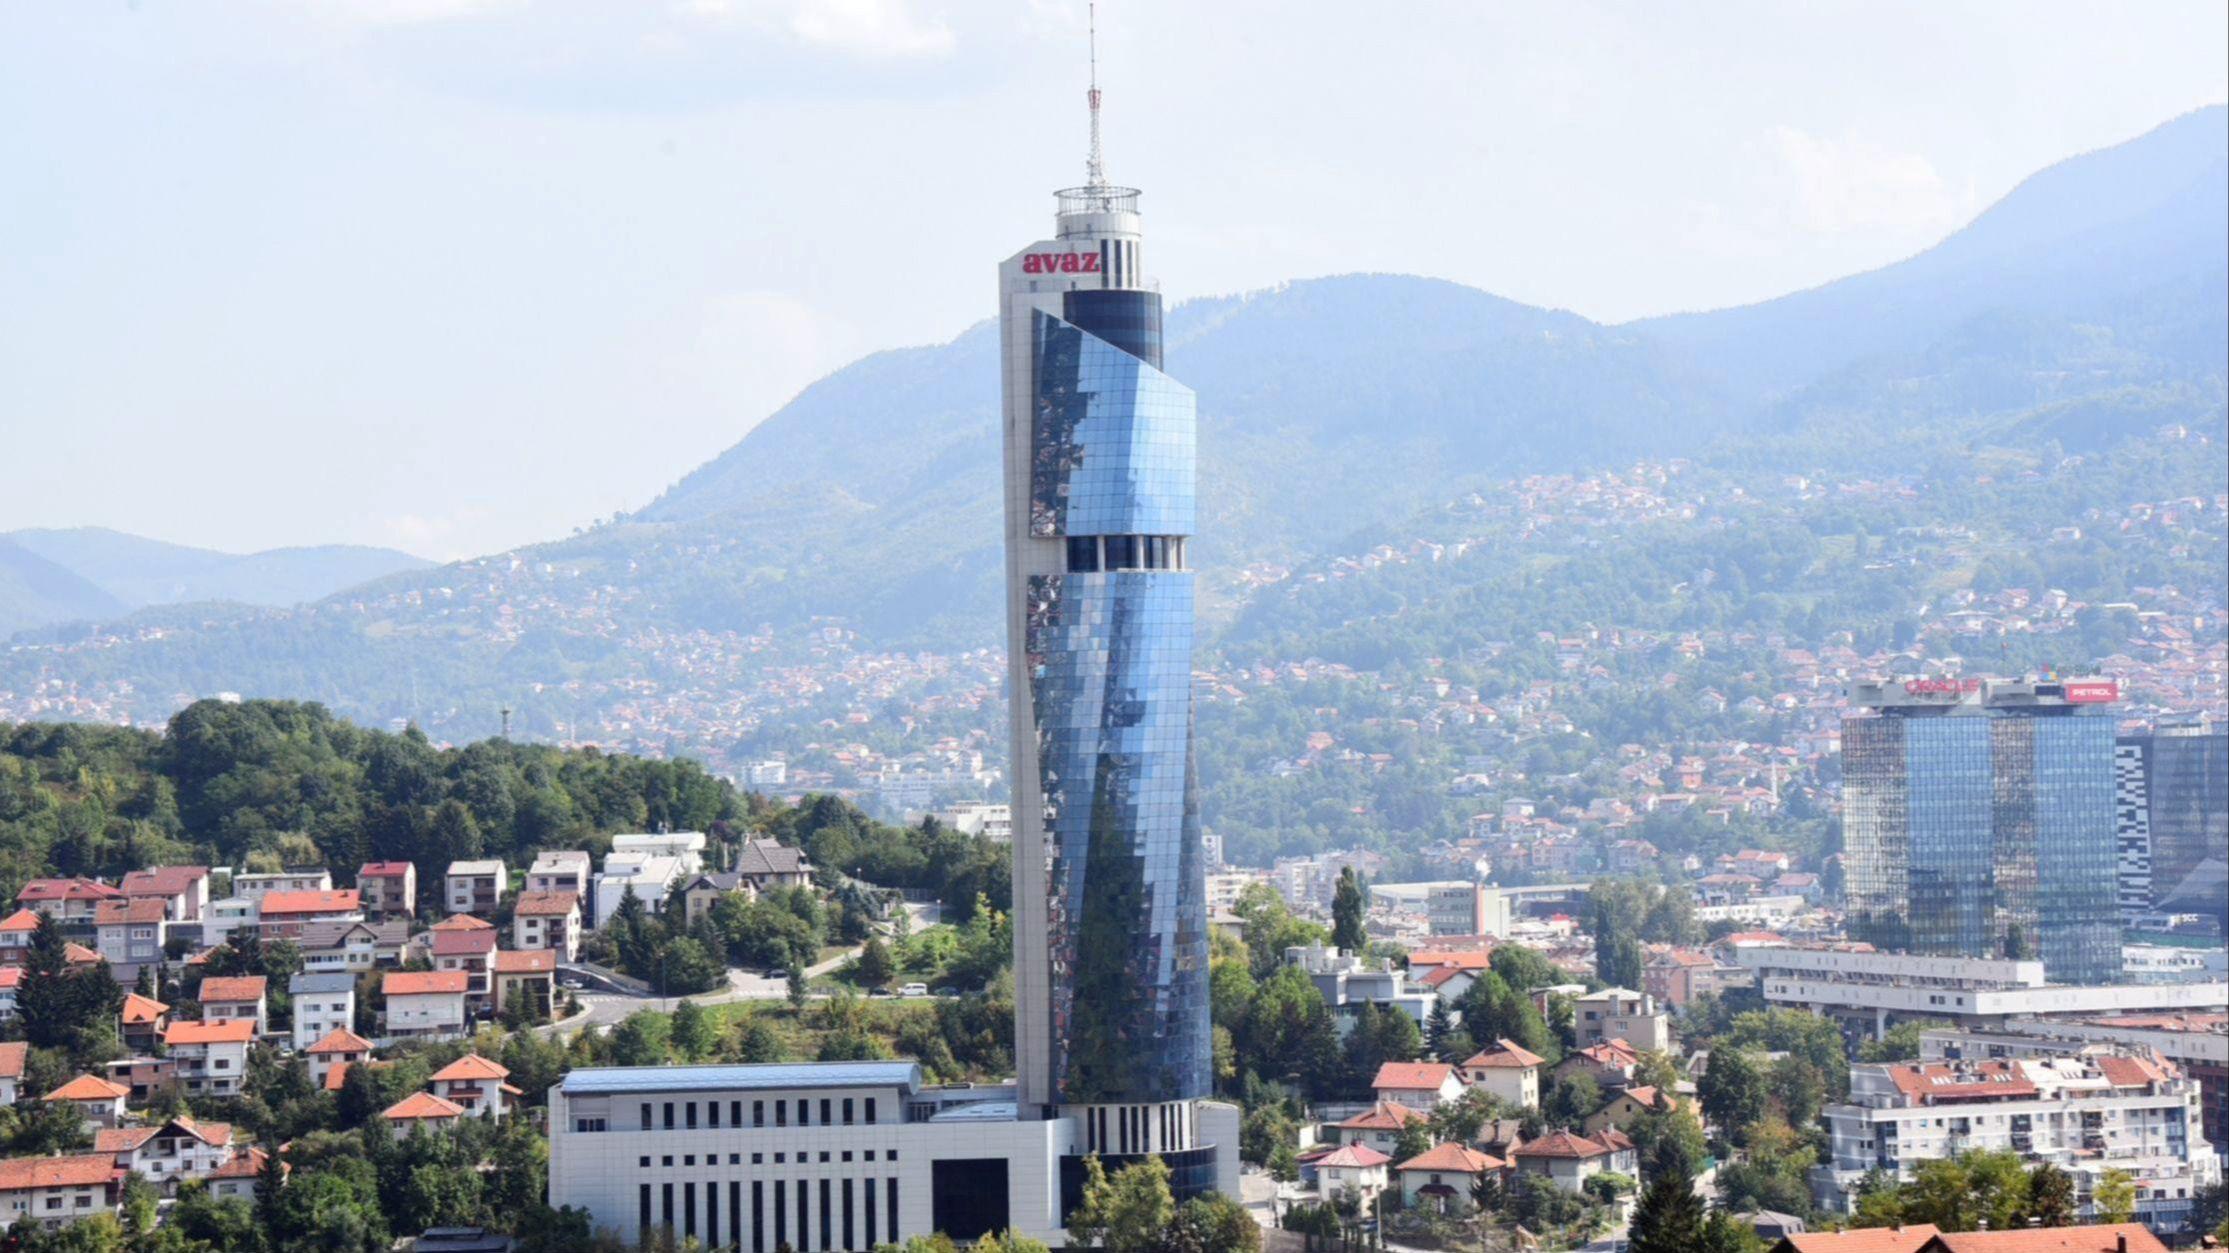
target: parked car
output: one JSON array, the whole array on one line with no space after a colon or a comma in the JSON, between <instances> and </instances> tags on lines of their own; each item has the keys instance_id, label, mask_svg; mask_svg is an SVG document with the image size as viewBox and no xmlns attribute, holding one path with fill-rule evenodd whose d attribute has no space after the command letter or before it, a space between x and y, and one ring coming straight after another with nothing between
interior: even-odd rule
<instances>
[{"instance_id":1,"label":"parked car","mask_svg":"<svg viewBox=\"0 0 2229 1253\"><path fill-rule=\"evenodd\" d=\"M924 997L929 995L929 989L925 983L913 982L902 986L899 994L904 997Z\"/></svg>"}]
</instances>

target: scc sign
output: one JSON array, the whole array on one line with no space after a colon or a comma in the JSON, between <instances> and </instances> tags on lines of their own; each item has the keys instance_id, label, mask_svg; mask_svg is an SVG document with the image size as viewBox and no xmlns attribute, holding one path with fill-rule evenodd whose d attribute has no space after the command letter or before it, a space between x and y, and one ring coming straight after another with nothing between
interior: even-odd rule
<instances>
[{"instance_id":1,"label":"scc sign","mask_svg":"<svg viewBox=\"0 0 2229 1253\"><path fill-rule=\"evenodd\" d=\"M1908 679L1903 685L1903 690L1910 695L1959 694L1979 691L1981 685L1978 679L1945 678L1941 679Z\"/></svg>"},{"instance_id":2,"label":"scc sign","mask_svg":"<svg viewBox=\"0 0 2229 1253\"><path fill-rule=\"evenodd\" d=\"M1100 273L1100 255L1096 252L1066 252L1062 253L1028 253L1023 256L1022 272L1026 274L1078 273Z\"/></svg>"}]
</instances>

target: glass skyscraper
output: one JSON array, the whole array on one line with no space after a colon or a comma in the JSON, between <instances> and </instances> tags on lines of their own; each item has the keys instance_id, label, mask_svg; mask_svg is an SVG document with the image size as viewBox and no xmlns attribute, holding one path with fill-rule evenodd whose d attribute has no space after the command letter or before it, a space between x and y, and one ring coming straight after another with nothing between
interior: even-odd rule
<instances>
[{"instance_id":1,"label":"glass skyscraper","mask_svg":"<svg viewBox=\"0 0 2229 1253\"><path fill-rule=\"evenodd\" d=\"M1110 1168L1129 1157L1160 1154L1183 1195L1213 1186L1217 1148L1201 1130L1200 1099L1211 1093L1205 862L1197 815L1191 694L1195 586L1187 551L1196 516L1194 394L1163 371L1160 295L1143 270L1138 192L1099 180L1057 194L1056 233L1001 264L1007 622L1010 665L1017 1027L1017 1097L1024 1116L1075 1118L1079 1153L1098 1153Z\"/></svg>"},{"instance_id":2,"label":"glass skyscraper","mask_svg":"<svg viewBox=\"0 0 2229 1253\"><path fill-rule=\"evenodd\" d=\"M2229 734L2200 722L2163 725L2144 733L2120 737L2117 749L2119 804L2116 816L2121 849L2120 885L2123 919L2133 923L2194 914L2210 920L2214 934L2229 933Z\"/></svg>"},{"instance_id":3,"label":"glass skyscraper","mask_svg":"<svg viewBox=\"0 0 2229 1253\"><path fill-rule=\"evenodd\" d=\"M2057 685L2007 683L1909 699L1881 699L1874 715L1843 722L1843 813L1849 919L1852 934L1890 950L1941 955L2040 957L2054 983L2100 984L2117 980L2121 969L2115 826L2115 721L2066 701Z\"/></svg>"}]
</instances>

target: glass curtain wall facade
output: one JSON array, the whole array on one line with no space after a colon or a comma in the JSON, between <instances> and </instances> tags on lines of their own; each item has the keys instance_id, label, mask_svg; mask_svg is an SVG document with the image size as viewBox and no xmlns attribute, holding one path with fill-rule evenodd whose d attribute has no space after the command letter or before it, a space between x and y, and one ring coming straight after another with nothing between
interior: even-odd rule
<instances>
[{"instance_id":1,"label":"glass curtain wall facade","mask_svg":"<svg viewBox=\"0 0 2229 1253\"><path fill-rule=\"evenodd\" d=\"M2123 738L2119 744L2128 767L2141 772L2137 796L2144 809L2138 820L2146 837L2148 909L2163 914L2199 914L2214 919L2217 930L2229 931L2229 732L2193 727L2162 727L2154 733Z\"/></svg>"},{"instance_id":2,"label":"glass curtain wall facade","mask_svg":"<svg viewBox=\"0 0 2229 1253\"><path fill-rule=\"evenodd\" d=\"M1939 955L2038 957L2055 983L2111 983L2120 972L2114 804L2114 722L2108 718L1991 712L1956 716L1860 718L1844 723L1844 821L1852 932L1887 949Z\"/></svg>"},{"instance_id":3,"label":"glass curtain wall facade","mask_svg":"<svg viewBox=\"0 0 2229 1253\"><path fill-rule=\"evenodd\" d=\"M1136 192L1102 186L1062 192L1058 239L1029 248L1002 266L1009 642L1012 668L1018 1099L1026 1110L1077 1116L1085 1149L1112 1154L1201 1150L1192 1103L1211 1093L1205 864L1197 811L1191 694L1195 588L1187 552L1196 517L1194 394L1162 371L1162 302L1140 271Z\"/></svg>"}]
</instances>

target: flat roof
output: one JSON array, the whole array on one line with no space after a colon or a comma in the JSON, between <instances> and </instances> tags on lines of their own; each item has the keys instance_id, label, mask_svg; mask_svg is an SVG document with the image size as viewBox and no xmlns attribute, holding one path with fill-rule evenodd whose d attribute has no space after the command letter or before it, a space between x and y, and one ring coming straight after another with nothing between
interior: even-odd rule
<instances>
[{"instance_id":1,"label":"flat roof","mask_svg":"<svg viewBox=\"0 0 2229 1253\"><path fill-rule=\"evenodd\" d=\"M562 1086L568 1096L665 1092L883 1087L919 1088L919 1064L909 1061L850 1061L845 1062L593 1068L575 1069L563 1077Z\"/></svg>"},{"instance_id":2,"label":"flat roof","mask_svg":"<svg viewBox=\"0 0 2229 1253\"><path fill-rule=\"evenodd\" d=\"M1015 1100L984 1100L950 1107L933 1114L928 1121L934 1123L1012 1122L1019 1120L1019 1106Z\"/></svg>"}]
</instances>

